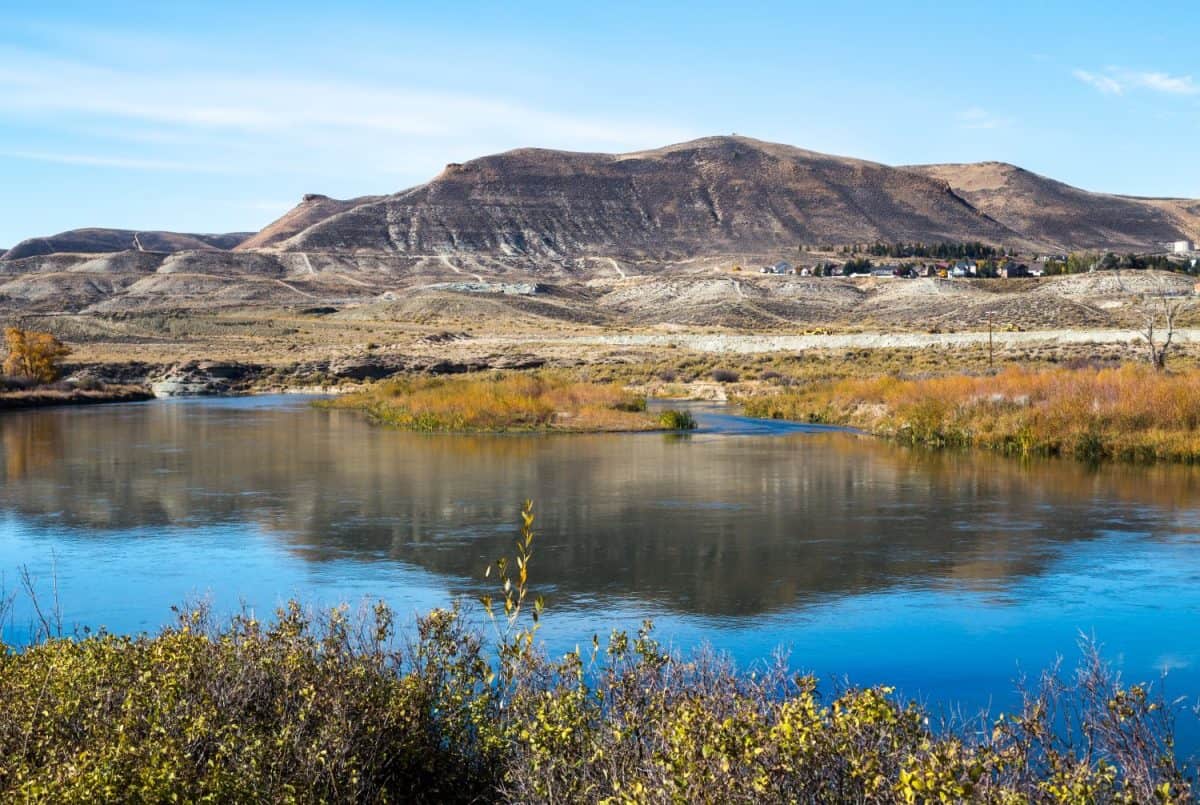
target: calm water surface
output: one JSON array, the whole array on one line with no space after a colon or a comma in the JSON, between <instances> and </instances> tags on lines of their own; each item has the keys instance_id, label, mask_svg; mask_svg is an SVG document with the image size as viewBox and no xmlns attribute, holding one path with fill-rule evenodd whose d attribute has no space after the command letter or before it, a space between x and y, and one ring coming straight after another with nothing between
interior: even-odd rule
<instances>
[{"instance_id":1,"label":"calm water surface","mask_svg":"<svg viewBox=\"0 0 1200 805\"><path fill-rule=\"evenodd\" d=\"M510 548L521 499L535 499L538 533L531 578L550 606L543 637L554 652L651 616L664 637L682 649L706 641L745 664L786 648L795 667L864 684L886 682L938 706L1011 707L1014 678L1048 666L1059 654L1072 662L1080 633L1094 634L1127 678L1157 680L1165 671L1168 693L1196 698L1200 688L1200 473L1189 467L1087 467L1065 462L1021 463L989 456L917 453L851 434L744 421L716 408L695 408L706 431L692 435L429 436L374 428L352 412L314 410L301 398L169 400L111 407L53 409L0 414L0 571L10 592L27 565L45 590L55 576L67 622L125 631L151 630L170 619L170 605L206 597L222 612L245 603L263 611L292 596L317 605L383 597L407 614L488 592L481 570ZM31 612L22 603L4 630L13 642L26 636Z\"/></svg>"}]
</instances>

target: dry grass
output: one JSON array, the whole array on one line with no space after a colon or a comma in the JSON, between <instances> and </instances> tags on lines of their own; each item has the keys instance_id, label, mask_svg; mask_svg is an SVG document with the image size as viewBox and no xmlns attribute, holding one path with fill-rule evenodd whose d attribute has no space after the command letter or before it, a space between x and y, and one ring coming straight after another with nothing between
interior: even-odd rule
<instances>
[{"instance_id":1,"label":"dry grass","mask_svg":"<svg viewBox=\"0 0 1200 805\"><path fill-rule=\"evenodd\" d=\"M577 432L613 432L663 429L659 419L645 412L645 400L618 385L576 381L561 373L497 373L434 377L412 377L386 381L326 403L330 407L366 410L376 421L405 429L424 431L485 432L549 430Z\"/></svg>"},{"instance_id":2,"label":"dry grass","mask_svg":"<svg viewBox=\"0 0 1200 805\"><path fill-rule=\"evenodd\" d=\"M62 389L50 387L36 387L28 389L0 392L0 410L8 409L29 408L64 405L93 404L115 402L130 402L150 399L153 395L145 388L138 386L114 385L95 389Z\"/></svg>"},{"instance_id":3,"label":"dry grass","mask_svg":"<svg viewBox=\"0 0 1200 805\"><path fill-rule=\"evenodd\" d=\"M1192 463L1200 460L1200 372L1160 373L1139 364L1118 367L1040 370L1010 368L993 375L962 375L921 379L886 377L841 380L772 396L762 396L746 400L747 413L758 416L828 422L855 426L909 443L937 446L976 446L1016 455L1062 455L1087 460L1175 461Z\"/></svg>"}]
</instances>

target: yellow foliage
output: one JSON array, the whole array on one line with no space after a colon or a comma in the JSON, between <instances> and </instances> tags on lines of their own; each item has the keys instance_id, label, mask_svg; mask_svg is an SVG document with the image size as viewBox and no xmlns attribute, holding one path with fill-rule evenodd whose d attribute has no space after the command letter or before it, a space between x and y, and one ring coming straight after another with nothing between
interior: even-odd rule
<instances>
[{"instance_id":1,"label":"yellow foliage","mask_svg":"<svg viewBox=\"0 0 1200 805\"><path fill-rule=\"evenodd\" d=\"M491 432L521 430L605 431L655 430L670 426L645 412L645 399L624 389L619 384L579 382L557 373L496 373L447 377L411 377L387 381L327 403L330 407L366 410L378 422L410 430Z\"/></svg>"},{"instance_id":2,"label":"yellow foliage","mask_svg":"<svg viewBox=\"0 0 1200 805\"><path fill-rule=\"evenodd\" d=\"M8 353L4 363L4 371L6 375L28 379L40 383L51 383L59 378L61 371L61 360L69 354L71 350L50 333L30 331L15 327L7 327L5 331L5 339Z\"/></svg>"},{"instance_id":3,"label":"yellow foliage","mask_svg":"<svg viewBox=\"0 0 1200 805\"><path fill-rule=\"evenodd\" d=\"M1091 461L1102 459L1200 461L1200 372L1163 373L1138 363L1112 368L1032 370L1012 367L996 374L904 379L891 376L840 380L817 385L806 390L749 400L746 407L752 415L852 425L909 443L936 446L977 446L1017 455L1063 455Z\"/></svg>"}]
</instances>

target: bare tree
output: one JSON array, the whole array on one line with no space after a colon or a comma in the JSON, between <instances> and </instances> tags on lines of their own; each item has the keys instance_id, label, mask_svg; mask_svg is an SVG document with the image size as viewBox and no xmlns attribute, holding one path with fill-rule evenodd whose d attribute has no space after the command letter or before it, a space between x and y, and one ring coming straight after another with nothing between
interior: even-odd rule
<instances>
[{"instance_id":1,"label":"bare tree","mask_svg":"<svg viewBox=\"0 0 1200 805\"><path fill-rule=\"evenodd\" d=\"M1141 323L1138 334L1146 343L1149 361L1158 370L1164 370L1180 316L1193 307L1194 299L1192 295L1171 288L1162 276L1152 275L1150 289L1143 294L1138 307Z\"/></svg>"}]
</instances>

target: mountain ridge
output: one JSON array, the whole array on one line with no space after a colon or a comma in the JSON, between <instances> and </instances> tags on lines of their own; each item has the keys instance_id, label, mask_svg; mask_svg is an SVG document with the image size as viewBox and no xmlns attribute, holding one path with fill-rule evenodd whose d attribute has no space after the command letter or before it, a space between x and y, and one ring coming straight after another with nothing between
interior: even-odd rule
<instances>
[{"instance_id":1,"label":"mountain ridge","mask_svg":"<svg viewBox=\"0 0 1200 805\"><path fill-rule=\"evenodd\" d=\"M5 251L0 248L0 260L16 260L31 257L68 253L99 254L120 252L130 250L169 253L194 250L228 251L254 234L250 232L208 234L186 233L152 230L140 230L88 227L61 232L53 235L24 239Z\"/></svg>"},{"instance_id":2,"label":"mountain ridge","mask_svg":"<svg viewBox=\"0 0 1200 805\"><path fill-rule=\"evenodd\" d=\"M1003 161L895 166L734 135L708 137L658 148L615 154L520 148L449 165L429 181L391 194L342 199L308 193L297 206L256 233L209 235L92 228L22 241L0 256L2 262L67 253L107 253L134 250L175 253L201 249L238 253L314 253L445 258L456 255L488 260L526 260L532 265L560 265L569 260L618 259L664 263L720 254L774 253L801 245L905 241L978 241L1020 250L1080 250L1154 251L1173 240L1200 240L1200 199L1146 197L1086 191Z\"/></svg>"},{"instance_id":3,"label":"mountain ridge","mask_svg":"<svg viewBox=\"0 0 1200 805\"><path fill-rule=\"evenodd\" d=\"M641 259L675 259L720 251L759 251L793 247L798 243L844 243L877 240L976 240L1030 246L1022 235L983 215L946 183L914 172L854 158L833 156L744 137L712 137L645 151L617 155L522 148L449 166L427 184L344 208L294 234L261 245L287 251L334 251L348 249L419 254L466 251L556 259L602 253Z\"/></svg>"},{"instance_id":4,"label":"mountain ridge","mask_svg":"<svg viewBox=\"0 0 1200 805\"><path fill-rule=\"evenodd\" d=\"M1195 239L1200 235L1200 200L1105 193L1083 190L1010 163L995 161L974 163L949 163L904 166L909 170L945 180L976 208L1010 228L1023 232L1033 239L1067 250L1079 247L1119 250L1138 250L1174 240Z\"/></svg>"}]
</instances>

